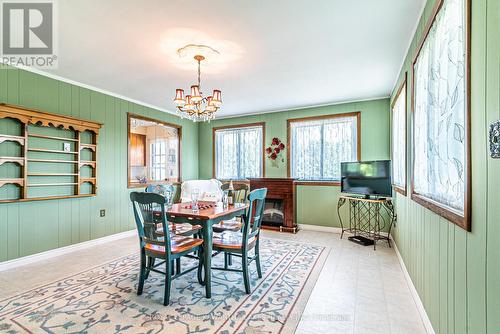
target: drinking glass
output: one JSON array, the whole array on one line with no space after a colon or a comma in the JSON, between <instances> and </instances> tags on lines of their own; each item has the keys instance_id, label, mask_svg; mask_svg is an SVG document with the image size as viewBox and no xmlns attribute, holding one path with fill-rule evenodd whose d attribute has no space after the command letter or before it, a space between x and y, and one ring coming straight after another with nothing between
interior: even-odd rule
<instances>
[{"instance_id":1,"label":"drinking glass","mask_svg":"<svg viewBox=\"0 0 500 334\"><path fill-rule=\"evenodd\" d=\"M223 208L226 209L228 208L228 191L226 190L225 189L222 196L222 200Z\"/></svg>"},{"instance_id":2,"label":"drinking glass","mask_svg":"<svg viewBox=\"0 0 500 334\"><path fill-rule=\"evenodd\" d=\"M192 209L194 210L198 210L198 204L199 194L199 190L198 188L194 188L191 193Z\"/></svg>"}]
</instances>

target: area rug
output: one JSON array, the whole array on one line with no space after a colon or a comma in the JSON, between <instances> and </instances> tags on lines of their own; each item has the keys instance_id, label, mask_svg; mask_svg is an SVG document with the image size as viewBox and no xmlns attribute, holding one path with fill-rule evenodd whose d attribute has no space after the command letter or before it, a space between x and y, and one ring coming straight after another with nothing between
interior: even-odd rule
<instances>
[{"instance_id":1,"label":"area rug","mask_svg":"<svg viewBox=\"0 0 500 334\"><path fill-rule=\"evenodd\" d=\"M173 281L169 306L163 306L164 279L161 275L152 273L146 282L143 295L136 296L139 261L138 254L132 254L55 282L37 288L0 302L0 333L170 333L247 333L293 333L299 321L308 298L330 249L320 246L263 238L261 242L261 263L264 277L259 280L253 262L251 268L252 293L248 295L244 293L242 274L233 272L213 271L212 299L205 298L205 290L196 280L196 270ZM221 265L223 256L214 257L214 265ZM239 267L240 263L235 259L232 266Z\"/></svg>"}]
</instances>

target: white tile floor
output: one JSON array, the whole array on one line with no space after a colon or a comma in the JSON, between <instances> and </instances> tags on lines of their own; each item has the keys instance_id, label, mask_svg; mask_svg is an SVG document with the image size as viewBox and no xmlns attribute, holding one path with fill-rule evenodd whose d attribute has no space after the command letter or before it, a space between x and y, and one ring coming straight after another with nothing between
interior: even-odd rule
<instances>
[{"instance_id":1,"label":"white tile floor","mask_svg":"<svg viewBox=\"0 0 500 334\"><path fill-rule=\"evenodd\" d=\"M264 235L269 237L323 245L331 248L330 252L309 300L296 332L302 334L325 333L426 333L425 329L409 290L395 252L384 243L379 244L375 252L372 247L363 247L341 239L338 234L307 231L300 231L296 235L264 231ZM137 237L131 237L82 250L11 270L0 272L0 300L45 283L57 280L132 252L137 249Z\"/></svg>"}]
</instances>

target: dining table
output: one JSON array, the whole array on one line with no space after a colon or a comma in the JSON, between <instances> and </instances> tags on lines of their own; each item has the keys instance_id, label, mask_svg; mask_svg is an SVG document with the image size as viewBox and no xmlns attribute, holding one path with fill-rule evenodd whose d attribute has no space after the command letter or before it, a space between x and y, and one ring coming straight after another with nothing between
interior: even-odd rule
<instances>
[{"instance_id":1,"label":"dining table","mask_svg":"<svg viewBox=\"0 0 500 334\"><path fill-rule=\"evenodd\" d=\"M192 225L202 225L201 233L203 241L204 280L206 294L206 298L211 298L211 271L212 249L213 225L223 221L231 220L236 217L244 216L248 207L247 203L237 203L225 206L220 202L198 202L197 209L193 209L193 204L188 202L174 204L166 209L166 217L169 222L174 223L188 223Z\"/></svg>"}]
</instances>

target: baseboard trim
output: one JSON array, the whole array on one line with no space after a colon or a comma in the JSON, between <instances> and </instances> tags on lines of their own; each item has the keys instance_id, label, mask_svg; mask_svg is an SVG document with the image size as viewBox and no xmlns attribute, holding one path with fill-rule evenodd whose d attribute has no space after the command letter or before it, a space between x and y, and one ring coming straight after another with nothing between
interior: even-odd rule
<instances>
[{"instance_id":1,"label":"baseboard trim","mask_svg":"<svg viewBox=\"0 0 500 334\"><path fill-rule=\"evenodd\" d=\"M408 286L410 290L413 299L416 305L422 321L427 333L430 334L435 334L432 324L427 314L423 304L418 293L408 272L402 257L399 251L396 243L391 235L392 244L397 256Z\"/></svg>"},{"instance_id":2,"label":"baseboard trim","mask_svg":"<svg viewBox=\"0 0 500 334\"><path fill-rule=\"evenodd\" d=\"M0 262L0 272L44 260L69 253L87 248L109 242L121 239L132 236L136 234L136 230L130 230L100 238L87 241L67 246L62 247L47 251L23 257L11 260Z\"/></svg>"},{"instance_id":3,"label":"baseboard trim","mask_svg":"<svg viewBox=\"0 0 500 334\"><path fill-rule=\"evenodd\" d=\"M341 234L342 230L341 228L337 227L331 227L315 225L303 224L299 224L299 230L303 230L321 232L325 232L330 233Z\"/></svg>"}]
</instances>

